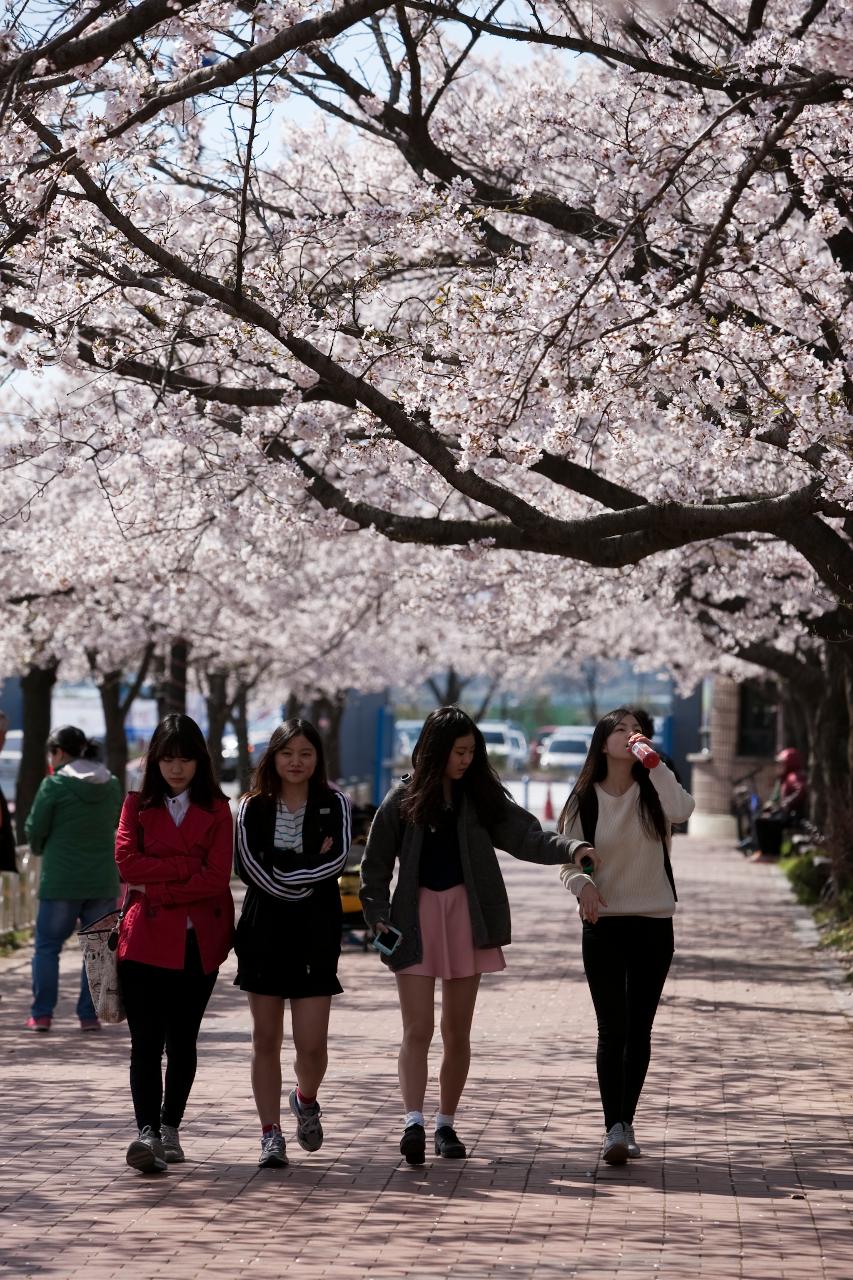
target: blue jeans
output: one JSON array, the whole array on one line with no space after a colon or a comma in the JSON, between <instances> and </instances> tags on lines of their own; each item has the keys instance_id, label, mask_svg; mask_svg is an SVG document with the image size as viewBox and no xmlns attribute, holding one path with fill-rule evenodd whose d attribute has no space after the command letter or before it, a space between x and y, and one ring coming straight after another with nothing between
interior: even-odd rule
<instances>
[{"instance_id":1,"label":"blue jeans","mask_svg":"<svg viewBox=\"0 0 853 1280\"><path fill-rule=\"evenodd\" d=\"M83 927L114 910L116 906L116 898L79 900L45 899L40 901L36 922L35 947L32 964L33 1001L31 1013L34 1018L52 1015L58 998L59 956L65 942L75 930L78 920ZM81 965L81 977L80 992L77 1004L77 1014L81 1021L93 1020L97 1017L90 993L84 966Z\"/></svg>"}]
</instances>

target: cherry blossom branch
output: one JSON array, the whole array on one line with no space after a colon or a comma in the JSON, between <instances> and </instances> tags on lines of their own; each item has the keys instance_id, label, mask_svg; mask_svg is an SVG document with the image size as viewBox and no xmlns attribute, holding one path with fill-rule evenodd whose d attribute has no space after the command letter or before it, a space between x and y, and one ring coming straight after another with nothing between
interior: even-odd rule
<instances>
[{"instance_id":1,"label":"cherry blossom branch","mask_svg":"<svg viewBox=\"0 0 853 1280\"><path fill-rule=\"evenodd\" d=\"M768 132L761 144L741 167L719 217L706 241L700 254L690 300L696 301L701 293L708 267L717 245L745 189L766 158L807 106L806 99L799 99L790 106L776 126Z\"/></svg>"},{"instance_id":2,"label":"cherry blossom branch","mask_svg":"<svg viewBox=\"0 0 853 1280\"><path fill-rule=\"evenodd\" d=\"M283 55L318 41L328 40L368 17L387 8L389 0L351 0L317 17L303 20L232 58L224 59L212 66L201 67L151 95L144 105L113 127L104 136L108 138L117 137L134 127L151 119L166 108L188 99L229 86L271 64Z\"/></svg>"}]
</instances>

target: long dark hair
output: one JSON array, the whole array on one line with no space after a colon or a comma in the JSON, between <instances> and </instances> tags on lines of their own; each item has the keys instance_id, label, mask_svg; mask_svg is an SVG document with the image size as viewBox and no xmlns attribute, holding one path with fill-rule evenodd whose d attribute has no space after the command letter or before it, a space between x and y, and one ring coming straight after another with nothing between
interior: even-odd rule
<instances>
[{"instance_id":1,"label":"long dark hair","mask_svg":"<svg viewBox=\"0 0 853 1280\"><path fill-rule=\"evenodd\" d=\"M446 765L455 742L461 737L474 735L475 747L473 760L457 786L470 798L482 823L487 826L505 810L508 798L497 774L489 762L484 738L476 723L459 706L444 706L429 712L412 754L413 773L399 811L404 820L416 825L424 825L438 818L444 804L443 782Z\"/></svg>"},{"instance_id":2,"label":"long dark hair","mask_svg":"<svg viewBox=\"0 0 853 1280\"><path fill-rule=\"evenodd\" d=\"M595 783L603 781L607 773L607 757L604 751L605 742L623 718L629 715L636 719L643 734L651 739L654 731L653 721L648 712L641 708L623 706L606 713L596 724L586 759L575 784L560 815L557 828L561 833L567 830L577 815L582 802L593 790ZM656 835L668 846L671 833L656 790L649 777L648 770L637 760L631 770L632 776L639 784L639 815L643 829L650 836Z\"/></svg>"},{"instance_id":3,"label":"long dark hair","mask_svg":"<svg viewBox=\"0 0 853 1280\"><path fill-rule=\"evenodd\" d=\"M304 736L313 747L317 755L316 767L308 782L308 799L313 800L329 790L322 739L314 725L305 719L293 718L286 721L275 729L254 771L248 795L254 797L258 796L270 801L278 801L281 796L281 778L276 770L275 757L294 737Z\"/></svg>"},{"instance_id":4,"label":"long dark hair","mask_svg":"<svg viewBox=\"0 0 853 1280\"><path fill-rule=\"evenodd\" d=\"M227 799L214 776L212 762L205 739L197 723L186 714L172 713L162 719L155 730L146 753L144 773L140 791L140 808L145 809L162 805L171 792L159 768L160 761L167 757L178 757L196 761L196 772L188 788L190 801L209 810L216 799Z\"/></svg>"}]
</instances>

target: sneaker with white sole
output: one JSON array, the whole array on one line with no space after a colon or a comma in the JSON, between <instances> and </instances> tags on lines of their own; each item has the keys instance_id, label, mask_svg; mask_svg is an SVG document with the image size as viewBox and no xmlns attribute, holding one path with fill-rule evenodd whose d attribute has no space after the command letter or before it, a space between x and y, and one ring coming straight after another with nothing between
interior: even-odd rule
<instances>
[{"instance_id":1,"label":"sneaker with white sole","mask_svg":"<svg viewBox=\"0 0 853 1280\"><path fill-rule=\"evenodd\" d=\"M132 1141L127 1150L126 1161L129 1166L143 1173L159 1173L167 1171L167 1164L162 1142L160 1136L149 1126L145 1126L139 1133L137 1138Z\"/></svg>"},{"instance_id":2,"label":"sneaker with white sole","mask_svg":"<svg viewBox=\"0 0 853 1280\"><path fill-rule=\"evenodd\" d=\"M261 1153L258 1159L258 1166L263 1167L285 1167L288 1163L285 1141L280 1129L275 1125L271 1130L264 1134L261 1140Z\"/></svg>"},{"instance_id":3,"label":"sneaker with white sole","mask_svg":"<svg viewBox=\"0 0 853 1280\"><path fill-rule=\"evenodd\" d=\"M604 1161L609 1164L624 1164L628 1158L628 1146L626 1136L625 1127L622 1122L616 1122L606 1133L601 1154Z\"/></svg>"},{"instance_id":4,"label":"sneaker with white sole","mask_svg":"<svg viewBox=\"0 0 853 1280\"><path fill-rule=\"evenodd\" d=\"M624 1124L625 1136L627 1147L628 1158L633 1159L641 1157L642 1153L641 1149L636 1141L633 1124Z\"/></svg>"},{"instance_id":5,"label":"sneaker with white sole","mask_svg":"<svg viewBox=\"0 0 853 1280\"><path fill-rule=\"evenodd\" d=\"M301 1148L308 1152L315 1152L321 1148L324 1137L323 1130L320 1123L321 1109L317 1102L306 1105L299 1102L295 1087L289 1094L289 1102L290 1108L297 1120L297 1140Z\"/></svg>"},{"instance_id":6,"label":"sneaker with white sole","mask_svg":"<svg viewBox=\"0 0 853 1280\"><path fill-rule=\"evenodd\" d=\"M180 1142L178 1127L161 1122L161 1138L167 1163L180 1163L185 1161L185 1154Z\"/></svg>"}]
</instances>

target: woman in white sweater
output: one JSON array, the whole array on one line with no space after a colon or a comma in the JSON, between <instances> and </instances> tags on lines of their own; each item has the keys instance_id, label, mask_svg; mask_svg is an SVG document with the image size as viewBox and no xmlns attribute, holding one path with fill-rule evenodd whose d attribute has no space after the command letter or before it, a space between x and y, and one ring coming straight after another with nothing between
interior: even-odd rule
<instances>
[{"instance_id":1,"label":"woman in white sweater","mask_svg":"<svg viewBox=\"0 0 853 1280\"><path fill-rule=\"evenodd\" d=\"M677 898L670 860L671 827L690 816L695 803L663 761L644 768L631 749L635 743L648 743L653 730L651 719L643 710L621 707L605 715L596 726L584 766L560 816L559 830L570 838L585 840L601 857L595 881L574 863L562 866L561 880L577 897L583 926L582 949L584 967L598 1022L597 1072L606 1130L602 1154L605 1161L616 1165L641 1154L633 1131L634 1115L650 1060L652 1026L673 953L673 919ZM575 852L577 864L583 864L583 849Z\"/></svg>"}]
</instances>

